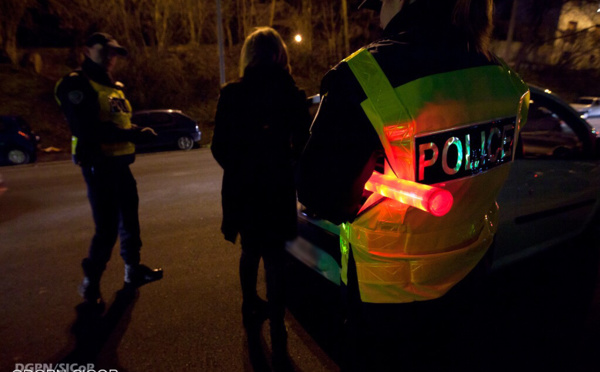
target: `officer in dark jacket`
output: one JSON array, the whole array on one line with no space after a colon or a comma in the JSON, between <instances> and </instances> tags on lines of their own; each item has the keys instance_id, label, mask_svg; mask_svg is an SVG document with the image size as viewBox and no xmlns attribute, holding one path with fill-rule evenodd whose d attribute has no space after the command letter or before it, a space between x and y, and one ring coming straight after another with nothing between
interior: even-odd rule
<instances>
[{"instance_id":1,"label":"officer in dark jacket","mask_svg":"<svg viewBox=\"0 0 600 372\"><path fill-rule=\"evenodd\" d=\"M135 160L135 143L150 141L157 136L151 128L138 127L130 122L131 107L123 92L123 85L113 80L111 73L119 56L127 56L127 51L111 35L104 33L94 33L85 43L85 59L80 68L61 79L55 87L56 98L66 117L72 134L72 153L74 162L80 166L88 189L88 196L95 224L95 234L90 245L88 257L83 260L84 280L80 287L80 293L86 301L101 304L100 280L118 236L120 239L121 255L125 263L125 285L135 287L162 278L162 269L152 269L140 264L141 241L138 214L138 196L136 182L128 166Z\"/></svg>"},{"instance_id":2,"label":"officer in dark jacket","mask_svg":"<svg viewBox=\"0 0 600 372\"><path fill-rule=\"evenodd\" d=\"M381 39L351 55L326 74L322 84L320 109L311 128L311 135L300 162L298 196L301 203L321 217L340 225L341 276L348 302L348 320L347 369L360 371L451 370L465 362L455 351L468 352L468 334L462 324L472 321L480 283L492 245L498 217L496 199L510 168L520 128L525 122L529 98L528 88L519 76L489 51L493 0L366 0L361 5L379 12L384 34ZM442 216L426 212L385 192L384 185L376 192L366 191L365 185L384 176L389 180L401 180L414 188L438 186L452 195L454 203L450 212ZM450 334L466 342L445 342Z\"/></svg>"}]
</instances>

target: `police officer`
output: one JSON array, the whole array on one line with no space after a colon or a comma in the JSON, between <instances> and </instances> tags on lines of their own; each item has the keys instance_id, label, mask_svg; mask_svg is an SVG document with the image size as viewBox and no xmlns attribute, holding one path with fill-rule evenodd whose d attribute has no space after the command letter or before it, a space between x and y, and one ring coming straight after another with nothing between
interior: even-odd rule
<instances>
[{"instance_id":1,"label":"police officer","mask_svg":"<svg viewBox=\"0 0 600 372\"><path fill-rule=\"evenodd\" d=\"M475 297L473 283L478 283L492 244L497 222L496 198L515 155L518 132L526 118L529 93L523 81L488 49L491 30L492 0L365 0L360 7L378 11L383 32L381 39L347 57L324 76L321 89L322 102L311 129L311 136L301 159L298 184L298 200L314 213L340 225L342 277L347 292L349 335L347 367L358 370L427 370L423 363L433 358L418 358L426 350L439 357L447 345L440 342L441 330L461 323L447 314L467 314L463 300ZM396 179L443 188L453 196L453 208L444 216L437 216L365 189L365 184L379 174ZM465 330L454 328L457 334Z\"/></svg>"},{"instance_id":2,"label":"police officer","mask_svg":"<svg viewBox=\"0 0 600 372\"><path fill-rule=\"evenodd\" d=\"M129 167L135 160L135 143L150 141L157 136L152 129L139 127L130 122L131 106L124 93L122 84L113 80L111 73L115 66L117 57L124 57L128 52L111 35L104 33L93 33L85 43L85 58L80 68L58 81L55 90L56 98L66 117L72 134L72 153L74 162L80 166L88 189L88 196L95 224L95 234L91 242L88 256L82 262L84 279L79 289L84 300L96 304L102 304L100 280L118 236L120 240L120 252L125 264L125 285L134 288L162 278L162 269L152 269L140 263L141 240L138 213L138 196L136 182Z\"/></svg>"}]
</instances>

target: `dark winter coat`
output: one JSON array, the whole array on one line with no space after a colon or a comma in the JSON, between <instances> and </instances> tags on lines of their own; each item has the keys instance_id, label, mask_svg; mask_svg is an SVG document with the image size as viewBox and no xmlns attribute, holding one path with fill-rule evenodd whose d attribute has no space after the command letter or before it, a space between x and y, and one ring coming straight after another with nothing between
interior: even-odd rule
<instances>
[{"instance_id":1,"label":"dark winter coat","mask_svg":"<svg viewBox=\"0 0 600 372\"><path fill-rule=\"evenodd\" d=\"M308 137L310 119L305 93L297 88L293 79L288 72L278 68L266 68L248 69L240 80L227 84L222 88L216 113L214 134L211 149L214 157L224 170L222 193L223 218L222 229L225 239L234 242L240 232L248 232L271 238L289 240L296 236L297 223L296 196L294 181L294 166Z\"/></svg>"}]
</instances>

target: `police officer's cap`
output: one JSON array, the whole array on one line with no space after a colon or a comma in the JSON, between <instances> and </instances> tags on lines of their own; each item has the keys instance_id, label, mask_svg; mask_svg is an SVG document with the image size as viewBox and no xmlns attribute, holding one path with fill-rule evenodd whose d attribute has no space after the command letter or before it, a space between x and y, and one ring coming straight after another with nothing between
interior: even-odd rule
<instances>
[{"instance_id":1,"label":"police officer's cap","mask_svg":"<svg viewBox=\"0 0 600 372\"><path fill-rule=\"evenodd\" d=\"M364 0L358 7L358 9L370 9L378 12L381 10L382 2L381 0Z\"/></svg>"},{"instance_id":2,"label":"police officer's cap","mask_svg":"<svg viewBox=\"0 0 600 372\"><path fill-rule=\"evenodd\" d=\"M97 44L99 44L105 47L109 47L115 50L119 55L124 56L128 54L127 50L122 46L109 34L100 32L96 32L90 36L87 40L85 44L87 47L91 47Z\"/></svg>"}]
</instances>

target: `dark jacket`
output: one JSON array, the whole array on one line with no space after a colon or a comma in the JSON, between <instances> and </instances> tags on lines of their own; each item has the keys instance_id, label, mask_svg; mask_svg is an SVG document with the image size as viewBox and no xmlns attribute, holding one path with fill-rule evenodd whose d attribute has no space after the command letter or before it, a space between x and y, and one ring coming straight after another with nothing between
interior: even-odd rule
<instances>
[{"instance_id":1,"label":"dark jacket","mask_svg":"<svg viewBox=\"0 0 600 372\"><path fill-rule=\"evenodd\" d=\"M140 127L135 127L131 129L122 129L110 123L101 123L100 118L100 105L98 101L98 94L89 83L89 79L103 85L121 89L103 67L86 58L79 69L62 78L57 84L55 91L56 99L58 100L68 122L72 135L78 138L75 162L82 165L92 165L101 162L112 161L127 164L134 162L134 155L126 155L108 159L102 155L100 144L107 143L130 142L144 142L151 139L146 133L142 133Z\"/></svg>"},{"instance_id":2,"label":"dark jacket","mask_svg":"<svg viewBox=\"0 0 600 372\"><path fill-rule=\"evenodd\" d=\"M296 234L296 194L294 182L294 166L307 139L310 120L305 94L297 88L291 76L284 70L272 67L247 70L243 78L224 86L221 91L216 114L214 134L211 149L214 157L224 170L222 193L223 216L222 231L228 241L235 242L238 233L243 231L267 235L272 238L293 239Z\"/></svg>"},{"instance_id":3,"label":"dark jacket","mask_svg":"<svg viewBox=\"0 0 600 372\"><path fill-rule=\"evenodd\" d=\"M384 153L377 134L360 105L367 97L346 62L342 62L326 74L321 86L322 103L311 129L311 136L300 162L297 187L299 201L314 213L337 224L354 220L367 195L364 191L364 185L376 167L383 164ZM431 18L427 24L413 14L421 2L417 2L395 16L385 29L383 38L366 47L375 58L394 88L425 76L473 67L498 64L496 59L489 60L485 55L468 49L467 42L453 26Z\"/></svg>"}]
</instances>

